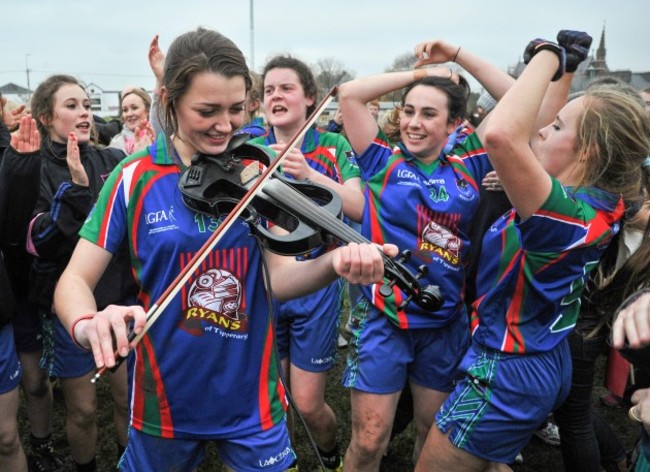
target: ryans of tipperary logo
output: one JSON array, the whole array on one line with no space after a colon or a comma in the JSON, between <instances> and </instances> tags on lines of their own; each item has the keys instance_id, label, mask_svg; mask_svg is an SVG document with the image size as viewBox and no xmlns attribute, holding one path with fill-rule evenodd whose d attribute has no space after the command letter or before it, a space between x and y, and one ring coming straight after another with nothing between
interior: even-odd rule
<instances>
[{"instance_id":1,"label":"ryans of tipperary logo","mask_svg":"<svg viewBox=\"0 0 650 472\"><path fill-rule=\"evenodd\" d=\"M248 316L244 313L238 311L241 302L242 292L241 282L229 271L221 269L208 269L199 275L192 284L188 292L187 301L187 306L185 310L184 323L185 327L191 330L200 329L202 335L203 329L198 328L204 322L220 330L243 333L247 333L247 322Z\"/></svg>"},{"instance_id":2,"label":"ryans of tipperary logo","mask_svg":"<svg viewBox=\"0 0 650 472\"><path fill-rule=\"evenodd\" d=\"M143 215L146 223L149 227L149 234L152 234L177 229L176 220L174 213L174 208L172 204L168 209L164 209L148 212Z\"/></svg>"},{"instance_id":3,"label":"ryans of tipperary logo","mask_svg":"<svg viewBox=\"0 0 650 472\"><path fill-rule=\"evenodd\" d=\"M458 265L461 244L461 240L450 230L446 227L439 224L431 220L424 228L421 238L420 251L426 251L431 253L435 253L449 263L454 265Z\"/></svg>"}]
</instances>

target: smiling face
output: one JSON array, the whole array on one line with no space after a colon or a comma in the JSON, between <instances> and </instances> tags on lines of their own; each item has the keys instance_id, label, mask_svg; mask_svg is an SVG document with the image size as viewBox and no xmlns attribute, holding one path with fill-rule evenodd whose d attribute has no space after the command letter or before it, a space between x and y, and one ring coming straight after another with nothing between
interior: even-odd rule
<instances>
[{"instance_id":1,"label":"smiling face","mask_svg":"<svg viewBox=\"0 0 650 472\"><path fill-rule=\"evenodd\" d=\"M404 101L404 106L400 114L400 135L402 141L411 154L424 161L430 162L438 158L448 136L454 129L454 123L449 123L449 114L448 99L445 93L434 87L426 85L417 85L409 92Z\"/></svg>"},{"instance_id":2,"label":"smiling face","mask_svg":"<svg viewBox=\"0 0 650 472\"><path fill-rule=\"evenodd\" d=\"M584 109L585 97L579 97L566 104L559 112L554 122L541 129L538 134L538 139L531 143L531 147L545 169L549 174L557 178L565 185L570 185L578 183L576 180L585 166L576 147L578 120Z\"/></svg>"},{"instance_id":3,"label":"smiling face","mask_svg":"<svg viewBox=\"0 0 650 472\"><path fill-rule=\"evenodd\" d=\"M306 121L307 109L314 104L314 97L306 97L298 75L293 69L285 68L275 68L268 71L264 78L264 102L266 117L269 124L275 128L286 129L291 129L300 126Z\"/></svg>"},{"instance_id":4,"label":"smiling face","mask_svg":"<svg viewBox=\"0 0 650 472\"><path fill-rule=\"evenodd\" d=\"M64 84L54 93L53 110L51 121L41 117L40 118L48 130L50 139L54 142L63 143L67 143L69 133L74 132L77 136L79 143L87 143L90 139L93 122L93 118L91 112L90 99L86 93L80 86L71 84Z\"/></svg>"},{"instance_id":5,"label":"smiling face","mask_svg":"<svg viewBox=\"0 0 650 472\"><path fill-rule=\"evenodd\" d=\"M125 127L133 132L142 122L142 121L148 118L148 111L145 102L141 97L134 93L129 93L122 99L122 119Z\"/></svg>"},{"instance_id":6,"label":"smiling face","mask_svg":"<svg viewBox=\"0 0 650 472\"><path fill-rule=\"evenodd\" d=\"M236 76L229 78L213 72L201 72L194 76L188 89L175 103L176 117L178 124L178 132L175 138L175 144L180 155L184 162L188 163L195 152L215 155L224 152L231 138L236 130L243 125L245 116L246 88L243 76Z\"/></svg>"}]
</instances>

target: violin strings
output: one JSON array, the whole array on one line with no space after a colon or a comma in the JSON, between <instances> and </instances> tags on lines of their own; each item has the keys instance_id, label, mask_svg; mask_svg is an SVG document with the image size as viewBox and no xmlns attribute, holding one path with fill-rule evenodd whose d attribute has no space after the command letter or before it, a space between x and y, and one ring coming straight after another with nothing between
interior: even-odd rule
<instances>
[{"instance_id":1,"label":"violin strings","mask_svg":"<svg viewBox=\"0 0 650 472\"><path fill-rule=\"evenodd\" d=\"M291 208L291 204L302 214L313 220L315 224L341 239L345 242L370 243L365 237L350 227L338 218L327 211L303 194L291 186L277 179L272 179L264 186L263 191ZM393 259L381 253L384 263L392 268L396 268ZM274 185L280 186L280 188L274 188Z\"/></svg>"}]
</instances>

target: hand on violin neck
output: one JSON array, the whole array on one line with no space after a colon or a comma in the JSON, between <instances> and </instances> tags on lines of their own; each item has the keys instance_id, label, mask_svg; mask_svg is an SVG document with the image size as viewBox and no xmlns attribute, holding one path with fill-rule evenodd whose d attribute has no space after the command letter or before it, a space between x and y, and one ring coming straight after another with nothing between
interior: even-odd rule
<instances>
[{"instance_id":1,"label":"hand on violin neck","mask_svg":"<svg viewBox=\"0 0 650 472\"><path fill-rule=\"evenodd\" d=\"M349 243L348 245L337 248L333 253L332 265L336 273L350 282L354 284L367 284L379 282L383 279L384 271L382 252L389 256L393 256L398 253L397 247L391 244L387 244L380 246L373 244L365 244Z\"/></svg>"}]
</instances>

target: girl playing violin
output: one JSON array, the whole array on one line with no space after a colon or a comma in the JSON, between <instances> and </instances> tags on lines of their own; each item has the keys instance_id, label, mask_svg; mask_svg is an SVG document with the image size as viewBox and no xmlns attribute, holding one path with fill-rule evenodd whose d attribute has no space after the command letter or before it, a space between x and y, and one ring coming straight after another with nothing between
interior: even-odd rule
<instances>
[{"instance_id":1,"label":"girl playing violin","mask_svg":"<svg viewBox=\"0 0 650 472\"><path fill-rule=\"evenodd\" d=\"M314 291L342 276L354 283L378 281L383 275L382 257L376 246L349 244L307 262L261 250L244 220L237 220L137 345L128 346L128 330L141 333L145 324L145 311L168 287L223 219L196 213L185 206L178 186L179 176L196 153L218 155L225 151L236 130L243 124L245 99L251 84L244 56L233 42L215 31L199 28L175 38L166 56L160 97L166 138L161 138L145 151L126 158L108 179L90 219L81 230L79 243L58 285L55 298L56 311L73 338L83 348L92 350L98 368L115 366L115 346L122 357L134 348L128 359L131 399L131 428L127 448L118 466L125 471L157 470L194 471L204 456L205 441L215 441L220 457L230 470L282 471L296 460L286 427L286 400L275 353L265 277L276 299L284 300ZM91 291L120 244L128 243L133 271L140 287L137 306L114 306L98 311ZM397 248L387 245L381 249L394 254ZM263 276L266 263L269 277Z\"/></svg>"}]
</instances>

